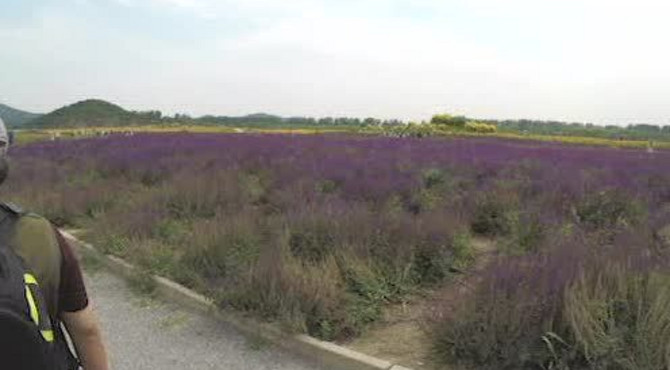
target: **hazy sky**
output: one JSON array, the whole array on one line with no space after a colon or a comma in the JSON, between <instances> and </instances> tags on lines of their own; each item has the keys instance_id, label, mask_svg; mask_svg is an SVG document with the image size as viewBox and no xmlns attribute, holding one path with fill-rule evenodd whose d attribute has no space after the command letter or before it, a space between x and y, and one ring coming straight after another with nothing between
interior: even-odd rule
<instances>
[{"instance_id":1,"label":"hazy sky","mask_svg":"<svg viewBox=\"0 0 670 370\"><path fill-rule=\"evenodd\" d=\"M0 7L0 102L41 113L86 98L104 98L130 109L159 109L169 113L237 115L262 111L284 115L337 116L374 116L382 118L421 119L445 111L477 117L554 119L603 123L645 122L670 125L670 3L661 1L571 0L87 0L2 0Z\"/></svg>"}]
</instances>

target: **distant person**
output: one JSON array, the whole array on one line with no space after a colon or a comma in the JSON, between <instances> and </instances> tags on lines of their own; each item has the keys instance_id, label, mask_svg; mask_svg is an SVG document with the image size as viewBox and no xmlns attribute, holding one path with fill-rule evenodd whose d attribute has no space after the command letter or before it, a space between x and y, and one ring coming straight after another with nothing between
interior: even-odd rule
<instances>
[{"instance_id":1,"label":"distant person","mask_svg":"<svg viewBox=\"0 0 670 370\"><path fill-rule=\"evenodd\" d=\"M10 370L73 370L82 367L86 370L109 370L109 365L97 318L92 310L83 281L80 267L71 247L56 228L47 220L34 214L25 212L13 204L0 202L0 368ZM4 123L0 118L0 185L7 178L9 167L7 157L9 138ZM70 351L64 335L66 330L75 346L77 357Z\"/></svg>"}]
</instances>

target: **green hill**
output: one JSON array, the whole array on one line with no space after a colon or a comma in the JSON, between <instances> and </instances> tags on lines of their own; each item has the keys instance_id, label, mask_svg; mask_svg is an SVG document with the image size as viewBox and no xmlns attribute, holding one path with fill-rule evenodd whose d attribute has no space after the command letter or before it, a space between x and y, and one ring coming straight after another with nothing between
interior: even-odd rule
<instances>
[{"instance_id":1,"label":"green hill","mask_svg":"<svg viewBox=\"0 0 670 370\"><path fill-rule=\"evenodd\" d=\"M151 117L134 112L128 111L117 105L101 100L96 100L92 99L75 103L56 110L30 122L29 126L37 128L72 127L82 127L121 126L148 123Z\"/></svg>"},{"instance_id":2,"label":"green hill","mask_svg":"<svg viewBox=\"0 0 670 370\"><path fill-rule=\"evenodd\" d=\"M24 125L32 121L41 116L40 114L31 113L16 109L0 103L0 117L5 123L9 127L16 128Z\"/></svg>"}]
</instances>

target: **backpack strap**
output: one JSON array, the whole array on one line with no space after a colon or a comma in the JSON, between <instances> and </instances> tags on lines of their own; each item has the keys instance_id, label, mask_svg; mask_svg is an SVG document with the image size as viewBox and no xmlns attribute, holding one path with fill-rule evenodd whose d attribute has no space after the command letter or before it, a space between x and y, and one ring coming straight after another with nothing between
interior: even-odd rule
<instances>
[{"instance_id":1,"label":"backpack strap","mask_svg":"<svg viewBox=\"0 0 670 370\"><path fill-rule=\"evenodd\" d=\"M55 319L58 315L58 297L60 282L62 259L62 255L59 244L52 226L49 221L41 217L31 213L26 213L17 220L12 246L15 248L16 253L21 256L36 276L42 288L50 315Z\"/></svg>"},{"instance_id":2,"label":"backpack strap","mask_svg":"<svg viewBox=\"0 0 670 370\"><path fill-rule=\"evenodd\" d=\"M41 216L25 211L22 207L10 202L0 202L0 242L11 247L24 261L33 273L39 282L50 316L55 319L58 317L58 294L60 283L60 272L62 256L58 242L51 223Z\"/></svg>"},{"instance_id":3,"label":"backpack strap","mask_svg":"<svg viewBox=\"0 0 670 370\"><path fill-rule=\"evenodd\" d=\"M54 344L53 352L54 360L51 367L55 370L66 370L79 369L79 362L69 349L58 313L58 290L60 282L60 271L62 256L53 228L50 222L42 217L32 213L26 212L16 204L0 202L0 244L10 248L21 257L26 266L30 268L31 274L26 274L26 287L39 290L47 308L46 313L50 319L50 327L46 334L42 332L43 337Z\"/></svg>"},{"instance_id":4,"label":"backpack strap","mask_svg":"<svg viewBox=\"0 0 670 370\"><path fill-rule=\"evenodd\" d=\"M23 212L22 208L10 202L0 202L0 240L1 244L7 245L12 238L13 234L13 230L16 222L21 216Z\"/></svg>"},{"instance_id":5,"label":"backpack strap","mask_svg":"<svg viewBox=\"0 0 670 370\"><path fill-rule=\"evenodd\" d=\"M19 216L24 214L25 212L22 207L12 202L0 202L0 208L1 208L7 212Z\"/></svg>"}]
</instances>

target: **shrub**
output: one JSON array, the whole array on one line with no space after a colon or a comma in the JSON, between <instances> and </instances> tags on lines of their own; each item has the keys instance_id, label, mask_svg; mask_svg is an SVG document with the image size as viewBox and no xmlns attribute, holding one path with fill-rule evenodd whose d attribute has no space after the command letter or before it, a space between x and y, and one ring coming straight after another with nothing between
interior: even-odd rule
<instances>
[{"instance_id":1,"label":"shrub","mask_svg":"<svg viewBox=\"0 0 670 370\"><path fill-rule=\"evenodd\" d=\"M325 180L317 182L316 187L317 192L319 192L325 194L330 194L335 192L338 188L338 184L335 182L331 180Z\"/></svg>"},{"instance_id":2,"label":"shrub","mask_svg":"<svg viewBox=\"0 0 670 370\"><path fill-rule=\"evenodd\" d=\"M103 253L109 254L121 257L124 257L127 253L127 251L131 242L130 239L122 235L115 234L109 233L104 234L97 234L95 238L95 244L100 248Z\"/></svg>"},{"instance_id":3,"label":"shrub","mask_svg":"<svg viewBox=\"0 0 670 370\"><path fill-rule=\"evenodd\" d=\"M295 257L311 262L317 262L321 261L332 252L335 246L334 236L330 235L328 225L324 224L314 224L309 229L297 230L292 231L289 241L291 252Z\"/></svg>"},{"instance_id":4,"label":"shrub","mask_svg":"<svg viewBox=\"0 0 670 370\"><path fill-rule=\"evenodd\" d=\"M506 251L512 253L522 254L539 250L552 227L540 220L541 211L535 210L529 210L527 209L522 212L511 214L508 219L509 232L501 243L506 247Z\"/></svg>"},{"instance_id":5,"label":"shrub","mask_svg":"<svg viewBox=\"0 0 670 370\"><path fill-rule=\"evenodd\" d=\"M484 274L482 283L476 290L459 302L443 301L434 308L430 316L435 354L443 361L462 364L469 368L486 369L557 368L576 369L665 369L668 364L668 344L670 340L670 317L666 308L670 295L670 267L667 256L655 254L640 238L618 239L613 246L599 247L583 236L573 235L549 250L520 257L505 257L500 259Z\"/></svg>"},{"instance_id":6,"label":"shrub","mask_svg":"<svg viewBox=\"0 0 670 370\"><path fill-rule=\"evenodd\" d=\"M230 302L233 306L257 313L265 317L278 319L297 331L305 332L320 338L329 340L347 337L351 331L342 308L347 300L344 294L340 272L333 258L328 258L318 265L301 263L284 250L273 248L262 253L247 283L235 291Z\"/></svg>"},{"instance_id":7,"label":"shrub","mask_svg":"<svg viewBox=\"0 0 670 370\"><path fill-rule=\"evenodd\" d=\"M473 251L470 234L462 231L454 234L451 245L452 245L453 262L449 269L463 270L475 261L475 255Z\"/></svg>"},{"instance_id":8,"label":"shrub","mask_svg":"<svg viewBox=\"0 0 670 370\"><path fill-rule=\"evenodd\" d=\"M190 243L191 247L184 251L181 261L184 267L195 272L203 279L202 284L207 286L208 290L217 289L225 290L232 288L246 279L248 271L255 265L260 255L262 246L268 236L258 232L261 226L253 213L242 213L233 218L221 216L210 220L200 220L194 223Z\"/></svg>"},{"instance_id":9,"label":"shrub","mask_svg":"<svg viewBox=\"0 0 670 370\"><path fill-rule=\"evenodd\" d=\"M156 191L156 202L160 202L169 212L172 217L181 219L200 218L212 218L222 209L238 209L242 207L243 201L239 194L245 185L249 185L248 192L258 192L251 182L247 184L238 184L238 174L222 171L201 175L189 172L175 175L175 179Z\"/></svg>"},{"instance_id":10,"label":"shrub","mask_svg":"<svg viewBox=\"0 0 670 370\"><path fill-rule=\"evenodd\" d=\"M540 338L547 332L561 332L553 324L559 314L556 310L555 300L560 300L560 290L553 287L551 282L558 271L546 270L544 266L519 259L499 262L486 273L481 286L470 296L460 297L462 302L442 301L439 306L434 307L430 318L433 328L432 333L435 355L442 361L459 364L478 369L515 369L539 367L548 356Z\"/></svg>"},{"instance_id":11,"label":"shrub","mask_svg":"<svg viewBox=\"0 0 670 370\"><path fill-rule=\"evenodd\" d=\"M576 210L576 214L580 223L591 229L610 231L636 225L641 221L644 214L643 209L639 201L624 191L617 189L608 189L592 193L587 193L577 205Z\"/></svg>"},{"instance_id":12,"label":"shrub","mask_svg":"<svg viewBox=\"0 0 670 370\"><path fill-rule=\"evenodd\" d=\"M443 125L452 127L457 128L463 128L469 120L465 116L454 116L447 114L439 114L433 116L430 123L437 125Z\"/></svg>"},{"instance_id":13,"label":"shrub","mask_svg":"<svg viewBox=\"0 0 670 370\"><path fill-rule=\"evenodd\" d=\"M670 304L670 271L635 271L635 267L618 264L614 264L586 271L567 292L565 306L565 319L574 338L574 345L585 358L591 369L611 368L636 370L649 369L667 369L670 365L670 312L668 308Z\"/></svg>"},{"instance_id":14,"label":"shrub","mask_svg":"<svg viewBox=\"0 0 670 370\"><path fill-rule=\"evenodd\" d=\"M497 127L494 125L476 122L469 122L465 123L464 128L468 131L478 133L494 133L497 131Z\"/></svg>"},{"instance_id":15,"label":"shrub","mask_svg":"<svg viewBox=\"0 0 670 370\"><path fill-rule=\"evenodd\" d=\"M176 244L186 243L191 236L190 230L192 226L187 223L172 219L166 218L159 222L154 230L154 237L162 241L162 242L175 245Z\"/></svg>"},{"instance_id":16,"label":"shrub","mask_svg":"<svg viewBox=\"0 0 670 370\"><path fill-rule=\"evenodd\" d=\"M381 129L381 133L385 136L401 138L403 137L418 138L425 138L435 136L438 132L437 128L434 125L422 123L420 124L414 123L410 123L406 125L392 126Z\"/></svg>"},{"instance_id":17,"label":"shrub","mask_svg":"<svg viewBox=\"0 0 670 370\"><path fill-rule=\"evenodd\" d=\"M133 258L139 266L154 274L162 276L174 276L178 270L182 268L178 264L178 260L174 257L178 252L174 246L167 245L158 241L150 239L144 240L136 240L129 244L127 254L133 255Z\"/></svg>"},{"instance_id":18,"label":"shrub","mask_svg":"<svg viewBox=\"0 0 670 370\"><path fill-rule=\"evenodd\" d=\"M448 178L447 174L444 170L436 168L432 168L425 170L422 174L422 180L423 186L427 189L431 189L443 186L448 183Z\"/></svg>"},{"instance_id":19,"label":"shrub","mask_svg":"<svg viewBox=\"0 0 670 370\"><path fill-rule=\"evenodd\" d=\"M506 197L500 196L502 193L495 194L491 193L483 196L477 200L471 225L471 228L474 233L487 236L505 236L511 233L515 223L515 218L518 217L515 201Z\"/></svg>"}]
</instances>

